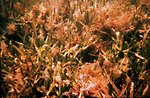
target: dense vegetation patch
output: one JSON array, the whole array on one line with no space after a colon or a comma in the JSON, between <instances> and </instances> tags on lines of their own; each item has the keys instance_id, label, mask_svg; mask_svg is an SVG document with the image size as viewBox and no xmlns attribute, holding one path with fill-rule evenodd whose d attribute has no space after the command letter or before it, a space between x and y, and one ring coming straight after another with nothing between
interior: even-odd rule
<instances>
[{"instance_id":1,"label":"dense vegetation patch","mask_svg":"<svg viewBox=\"0 0 150 98\"><path fill-rule=\"evenodd\" d=\"M1 53L0 55L1 63L1 97L31 97L35 98L37 97L54 98L58 97L65 98L78 98L90 97L94 98L117 97L148 97L150 93L150 26L150 2L147 0L43 0L45 1L39 0L36 3L36 0L18 0L8 1L2 0L0 3L1 8L0 19L0 37L1 45L0 49Z\"/></svg>"}]
</instances>

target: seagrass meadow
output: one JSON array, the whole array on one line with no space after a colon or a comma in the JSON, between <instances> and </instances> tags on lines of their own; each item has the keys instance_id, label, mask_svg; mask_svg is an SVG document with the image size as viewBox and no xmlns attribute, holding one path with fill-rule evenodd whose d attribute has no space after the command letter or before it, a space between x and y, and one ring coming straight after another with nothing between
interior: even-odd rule
<instances>
[{"instance_id":1,"label":"seagrass meadow","mask_svg":"<svg viewBox=\"0 0 150 98\"><path fill-rule=\"evenodd\" d=\"M150 97L150 0L0 0L0 67L1 65L0 90L1 98L134 98L141 98Z\"/></svg>"}]
</instances>

